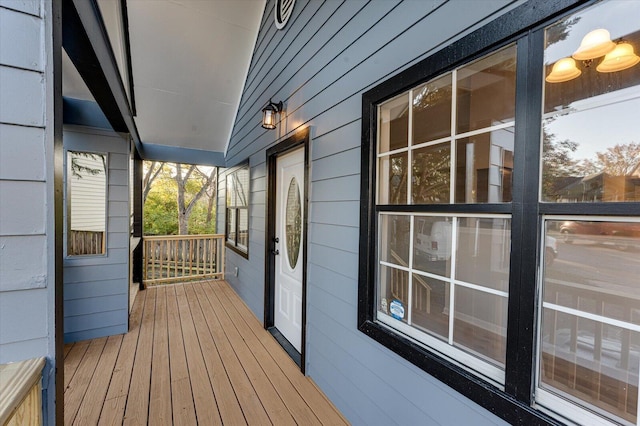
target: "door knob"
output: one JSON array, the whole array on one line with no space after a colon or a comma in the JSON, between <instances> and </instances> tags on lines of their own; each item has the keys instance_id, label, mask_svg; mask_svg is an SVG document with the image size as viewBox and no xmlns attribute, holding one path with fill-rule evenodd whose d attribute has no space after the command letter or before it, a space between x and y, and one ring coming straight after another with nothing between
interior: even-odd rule
<instances>
[{"instance_id":1,"label":"door knob","mask_svg":"<svg viewBox=\"0 0 640 426\"><path fill-rule=\"evenodd\" d=\"M274 255L279 255L279 250L275 249L276 250L271 250L271 253Z\"/></svg>"}]
</instances>

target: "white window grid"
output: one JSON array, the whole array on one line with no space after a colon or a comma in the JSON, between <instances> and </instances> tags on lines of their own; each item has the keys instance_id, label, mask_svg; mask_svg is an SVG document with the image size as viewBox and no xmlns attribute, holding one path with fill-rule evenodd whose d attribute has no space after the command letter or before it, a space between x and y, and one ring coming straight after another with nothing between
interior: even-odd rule
<instances>
[{"instance_id":1,"label":"white window grid","mask_svg":"<svg viewBox=\"0 0 640 426\"><path fill-rule=\"evenodd\" d=\"M462 349L454 345L455 297L456 287L462 287L508 299L508 292L495 289L456 279L458 219L463 218L511 219L511 215L505 214L463 214L437 213L423 214L396 212L380 212L379 221L384 216L410 216L409 247L409 258L408 267L387 261L378 260L379 267L385 267L408 272L407 324L395 319L383 312L377 310L377 320L389 327L397 330L426 346L444 355L449 359L464 368L478 373L498 387L503 389L505 380L504 368L496 365L495 361L469 348ZM452 219L451 264L450 278L416 269L413 264L415 219L422 217L446 217ZM414 274L439 280L449 285L449 318L447 343L426 332L422 331L414 326L412 320L413 294L413 278ZM379 248L377 258L381 259L381 245L377 244Z\"/></svg>"},{"instance_id":2,"label":"white window grid","mask_svg":"<svg viewBox=\"0 0 640 426\"><path fill-rule=\"evenodd\" d=\"M537 346L535 380L535 407L541 410L556 415L566 416L566 422L580 424L588 424L596 426L608 426L615 425L640 426L640 415L636 415L636 422L632 423L596 406L592 405L581 399L560 391L554 392L543 387L541 375L541 361L543 309L547 309L630 331L640 333L640 325L548 302L544 301L543 295L544 289L544 274L538 272L539 282L538 287L539 297L537 320ZM554 215L544 215L542 221L542 233L541 244L545 243L546 235L546 221L579 221L636 222L640 223L640 218L634 217L586 216ZM539 252L543 254L538 266L545 265L544 258L544 245ZM640 409L640 397L635 403ZM640 391L640 372L638 378L638 388Z\"/></svg>"}]
</instances>

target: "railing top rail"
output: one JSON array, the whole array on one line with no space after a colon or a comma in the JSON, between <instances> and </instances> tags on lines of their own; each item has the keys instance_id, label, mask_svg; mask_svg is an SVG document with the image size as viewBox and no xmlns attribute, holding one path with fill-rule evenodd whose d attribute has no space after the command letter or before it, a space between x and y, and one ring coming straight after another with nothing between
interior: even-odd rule
<instances>
[{"instance_id":1,"label":"railing top rail","mask_svg":"<svg viewBox=\"0 0 640 426\"><path fill-rule=\"evenodd\" d=\"M197 235L177 235L155 236L143 236L143 240L189 240L206 239L210 238L211 239L223 239L225 234L199 234Z\"/></svg>"}]
</instances>

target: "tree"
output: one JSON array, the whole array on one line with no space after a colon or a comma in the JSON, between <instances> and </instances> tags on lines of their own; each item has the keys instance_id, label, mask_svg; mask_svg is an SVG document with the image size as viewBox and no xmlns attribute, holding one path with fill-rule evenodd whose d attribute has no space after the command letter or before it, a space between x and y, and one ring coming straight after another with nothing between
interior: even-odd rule
<instances>
[{"instance_id":1,"label":"tree","mask_svg":"<svg viewBox=\"0 0 640 426\"><path fill-rule=\"evenodd\" d=\"M604 172L613 176L629 176L640 167L640 143L632 142L628 144L616 144L615 146L607 148L605 152L597 152L595 161L589 161L585 162L585 168L592 173L599 172Z\"/></svg>"},{"instance_id":2,"label":"tree","mask_svg":"<svg viewBox=\"0 0 640 426\"><path fill-rule=\"evenodd\" d=\"M151 189L153 183L165 166L165 162L158 162L154 161L149 163L145 161L145 171L143 179L143 204L145 203L148 195Z\"/></svg>"},{"instance_id":3,"label":"tree","mask_svg":"<svg viewBox=\"0 0 640 426\"><path fill-rule=\"evenodd\" d=\"M206 192L208 187L214 183L217 175L217 171L214 167L208 175L204 173L195 165L191 165L183 176L182 164L176 163L176 170L175 179L177 186L178 223L179 231L179 235L187 235L189 218L194 207L198 201ZM187 191L187 184L192 176L200 182L200 189L188 201L186 197L189 193Z\"/></svg>"},{"instance_id":4,"label":"tree","mask_svg":"<svg viewBox=\"0 0 640 426\"><path fill-rule=\"evenodd\" d=\"M568 139L557 141L555 135L547 130L546 125L543 125L542 180L542 193L544 198L548 200L555 200L557 191L562 188L557 187L563 184L566 178L576 177L584 174L584 167L580 165L580 162L572 158L572 153L576 152L579 145L575 142Z\"/></svg>"},{"instance_id":5,"label":"tree","mask_svg":"<svg viewBox=\"0 0 640 426\"><path fill-rule=\"evenodd\" d=\"M162 235L215 233L215 221L213 220L215 208L215 197L217 193L217 168L206 169L197 166L173 163L155 162L147 162L145 166L145 171L143 179L144 217L144 232L148 235Z\"/></svg>"}]
</instances>

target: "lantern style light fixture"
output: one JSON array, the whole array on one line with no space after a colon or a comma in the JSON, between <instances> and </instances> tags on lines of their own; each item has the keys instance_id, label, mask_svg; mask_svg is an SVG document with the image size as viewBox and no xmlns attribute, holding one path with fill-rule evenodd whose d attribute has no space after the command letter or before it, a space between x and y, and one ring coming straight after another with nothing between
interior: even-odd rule
<instances>
[{"instance_id":1,"label":"lantern style light fixture","mask_svg":"<svg viewBox=\"0 0 640 426\"><path fill-rule=\"evenodd\" d=\"M559 83L571 80L580 76L582 72L577 66L576 61L582 61L584 67L589 68L593 60L604 56L603 60L596 68L597 72L608 73L620 71L632 67L640 62L640 57L635 54L633 46L629 43L620 41L616 43L611 40L610 32L606 29L600 28L587 33L583 38L577 50L569 57L560 59L553 65L552 70L544 80L549 83Z\"/></svg>"},{"instance_id":2,"label":"lantern style light fixture","mask_svg":"<svg viewBox=\"0 0 640 426\"><path fill-rule=\"evenodd\" d=\"M263 114L262 123L262 127L266 129L276 129L276 115L282 112L283 108L283 102L281 101L277 103L273 103L270 98L268 105L262 110Z\"/></svg>"}]
</instances>

